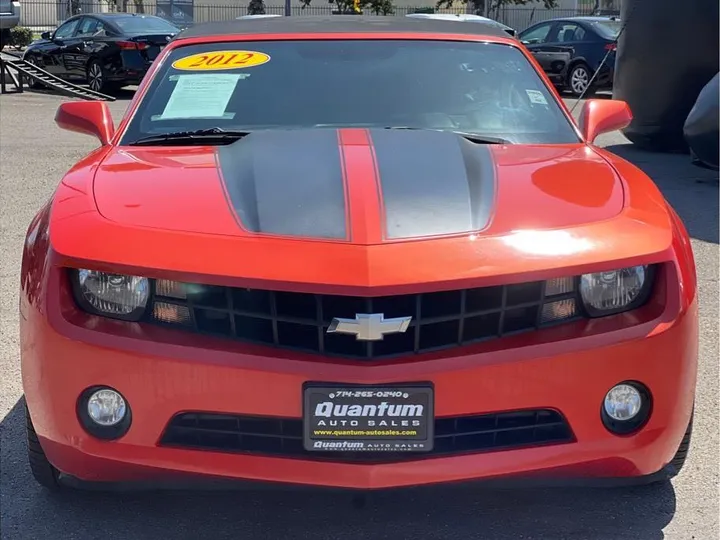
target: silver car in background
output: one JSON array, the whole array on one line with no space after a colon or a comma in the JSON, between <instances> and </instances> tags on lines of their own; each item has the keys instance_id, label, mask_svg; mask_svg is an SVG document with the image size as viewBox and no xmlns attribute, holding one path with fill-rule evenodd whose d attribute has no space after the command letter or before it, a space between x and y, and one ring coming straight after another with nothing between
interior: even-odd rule
<instances>
[{"instance_id":1,"label":"silver car in background","mask_svg":"<svg viewBox=\"0 0 720 540\"><path fill-rule=\"evenodd\" d=\"M472 14L450 14L428 13L414 13L406 15L405 17L441 20L472 22L482 22L494 25L501 29L513 37L517 37L517 31L510 27L492 19L478 15Z\"/></svg>"},{"instance_id":2,"label":"silver car in background","mask_svg":"<svg viewBox=\"0 0 720 540\"><path fill-rule=\"evenodd\" d=\"M261 19L266 18L282 17L281 16L283 15L275 14L253 14L251 15L246 15L237 17L236 20Z\"/></svg>"}]
</instances>

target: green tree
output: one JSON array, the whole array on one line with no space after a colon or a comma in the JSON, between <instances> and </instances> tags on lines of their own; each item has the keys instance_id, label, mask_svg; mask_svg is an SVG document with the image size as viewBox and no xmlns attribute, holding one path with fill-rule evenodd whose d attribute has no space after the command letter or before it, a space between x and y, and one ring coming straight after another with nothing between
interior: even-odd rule
<instances>
[{"instance_id":1,"label":"green tree","mask_svg":"<svg viewBox=\"0 0 720 540\"><path fill-rule=\"evenodd\" d=\"M70 0L67 4L67 16L69 17L78 14L82 12L81 0Z\"/></svg>"},{"instance_id":2,"label":"green tree","mask_svg":"<svg viewBox=\"0 0 720 540\"><path fill-rule=\"evenodd\" d=\"M595 14L599 13L602 10L611 10L615 9L615 4L614 0L594 0L594 4L592 9L592 13Z\"/></svg>"},{"instance_id":3,"label":"green tree","mask_svg":"<svg viewBox=\"0 0 720 540\"><path fill-rule=\"evenodd\" d=\"M248 7L248 14L253 15L261 15L266 13L265 7L264 0L250 0Z\"/></svg>"},{"instance_id":4,"label":"green tree","mask_svg":"<svg viewBox=\"0 0 720 540\"><path fill-rule=\"evenodd\" d=\"M485 15L486 11L486 1L488 5L487 13L490 18L497 19L502 8L509 5L522 6L533 3L533 7L541 5L549 10L558 6L558 0L466 0L438 0L436 4L436 8L451 8L456 2L470 7L475 14Z\"/></svg>"},{"instance_id":5,"label":"green tree","mask_svg":"<svg viewBox=\"0 0 720 540\"><path fill-rule=\"evenodd\" d=\"M360 11L364 12L367 11L377 15L389 15L394 13L394 6L391 0L328 0L328 3L335 4L336 10L342 13L351 13ZM301 0L302 8L310 6L312 0Z\"/></svg>"}]
</instances>

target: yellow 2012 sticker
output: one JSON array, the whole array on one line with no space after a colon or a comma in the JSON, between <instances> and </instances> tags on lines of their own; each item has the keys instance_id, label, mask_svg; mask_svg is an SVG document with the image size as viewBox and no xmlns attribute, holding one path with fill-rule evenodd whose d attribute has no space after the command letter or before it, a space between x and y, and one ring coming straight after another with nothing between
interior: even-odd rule
<instances>
[{"instance_id":1,"label":"yellow 2012 sticker","mask_svg":"<svg viewBox=\"0 0 720 540\"><path fill-rule=\"evenodd\" d=\"M260 65L270 61L270 56L262 52L241 50L231 50L229 51L217 51L192 55L176 60L172 65L173 68L186 71L206 71L236 69L246 68Z\"/></svg>"}]
</instances>

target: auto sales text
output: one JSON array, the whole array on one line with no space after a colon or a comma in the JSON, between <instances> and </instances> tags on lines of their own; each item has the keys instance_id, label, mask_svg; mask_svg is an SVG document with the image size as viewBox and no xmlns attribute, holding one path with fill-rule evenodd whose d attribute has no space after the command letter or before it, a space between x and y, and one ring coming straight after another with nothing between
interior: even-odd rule
<instances>
[{"instance_id":1,"label":"auto sales text","mask_svg":"<svg viewBox=\"0 0 720 540\"><path fill-rule=\"evenodd\" d=\"M419 426L421 421L406 419L414 417L422 417L424 406L417 404L405 404L391 405L386 402L382 402L378 405L371 404L359 405L338 405L328 401L316 404L314 417L334 418L327 421L320 419L316 421L318 426L351 426L358 425L357 420L339 420L338 417L360 417L368 427L380 427ZM383 417L406 418L401 420L372 420L367 417Z\"/></svg>"}]
</instances>

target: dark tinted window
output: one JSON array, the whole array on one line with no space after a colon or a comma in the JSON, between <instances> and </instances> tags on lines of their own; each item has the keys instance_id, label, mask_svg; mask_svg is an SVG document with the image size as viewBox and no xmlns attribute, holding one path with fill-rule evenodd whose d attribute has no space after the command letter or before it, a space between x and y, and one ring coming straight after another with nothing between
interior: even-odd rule
<instances>
[{"instance_id":1,"label":"dark tinted window","mask_svg":"<svg viewBox=\"0 0 720 540\"><path fill-rule=\"evenodd\" d=\"M55 38L60 39L71 37L74 33L81 19L79 18L68 22L60 26L56 31L54 35Z\"/></svg>"},{"instance_id":2,"label":"dark tinted window","mask_svg":"<svg viewBox=\"0 0 720 540\"><path fill-rule=\"evenodd\" d=\"M100 37L109 35L111 32L108 31L108 27L101 21L98 21L94 33L95 36L99 36Z\"/></svg>"},{"instance_id":3,"label":"dark tinted window","mask_svg":"<svg viewBox=\"0 0 720 540\"><path fill-rule=\"evenodd\" d=\"M98 20L90 17L83 18L77 33L76 35L84 37L87 36L91 36L96 33L97 28Z\"/></svg>"},{"instance_id":4,"label":"dark tinted window","mask_svg":"<svg viewBox=\"0 0 720 540\"><path fill-rule=\"evenodd\" d=\"M558 30L557 41L560 42L572 42L583 41L585 38L585 30L577 24L571 23L564 23L566 24L561 24Z\"/></svg>"},{"instance_id":5,"label":"dark tinted window","mask_svg":"<svg viewBox=\"0 0 720 540\"><path fill-rule=\"evenodd\" d=\"M150 34L157 33L162 34L173 33L178 33L179 29L167 21L161 18L153 16L134 16L130 15L128 16L114 17L112 20L121 30L125 34Z\"/></svg>"},{"instance_id":6,"label":"dark tinted window","mask_svg":"<svg viewBox=\"0 0 720 540\"><path fill-rule=\"evenodd\" d=\"M553 23L545 23L533 28L529 29L522 33L520 35L521 40L526 42L529 44L533 44L544 43L547 39L549 33Z\"/></svg>"},{"instance_id":7,"label":"dark tinted window","mask_svg":"<svg viewBox=\"0 0 720 540\"><path fill-rule=\"evenodd\" d=\"M596 22L592 23L593 27L600 36L604 38L610 40L616 40L622 27L622 23L619 21L604 21L602 22Z\"/></svg>"},{"instance_id":8,"label":"dark tinted window","mask_svg":"<svg viewBox=\"0 0 720 540\"><path fill-rule=\"evenodd\" d=\"M239 130L321 127L381 127L392 126L461 131L503 138L515 143L575 143L579 139L556 100L533 67L517 48L505 45L468 42L408 40L292 41L223 43L184 46L171 52L155 76L123 139L124 144L148 135L216 127ZM265 63L249 66L257 58L266 59ZM237 68L224 68L237 62Z\"/></svg>"}]
</instances>

